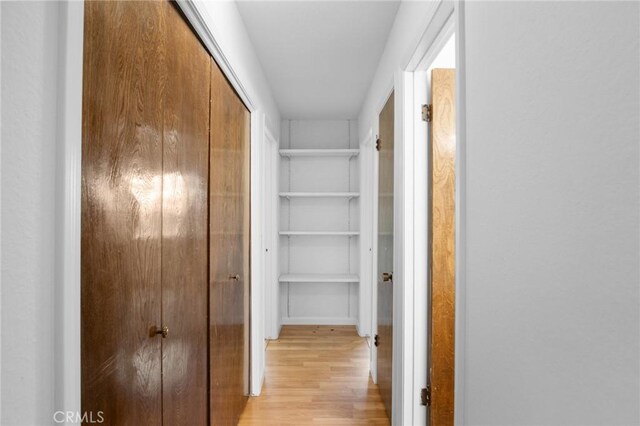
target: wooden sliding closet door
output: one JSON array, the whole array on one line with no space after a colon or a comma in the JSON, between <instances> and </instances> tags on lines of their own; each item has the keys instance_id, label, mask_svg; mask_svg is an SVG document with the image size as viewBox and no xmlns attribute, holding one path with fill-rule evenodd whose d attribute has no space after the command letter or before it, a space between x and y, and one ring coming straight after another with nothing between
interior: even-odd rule
<instances>
[{"instance_id":1,"label":"wooden sliding closet door","mask_svg":"<svg viewBox=\"0 0 640 426\"><path fill-rule=\"evenodd\" d=\"M82 412L101 413L107 425L160 425L162 420L161 338L153 333L161 324L162 170L163 88L159 81L166 81L166 58L164 4L157 2L117 2L87 1L85 5L85 23L82 166L81 269L81 363Z\"/></svg>"},{"instance_id":2,"label":"wooden sliding closet door","mask_svg":"<svg viewBox=\"0 0 640 426\"><path fill-rule=\"evenodd\" d=\"M250 275L249 263L250 191L249 168L250 114L215 63L211 67L210 198L210 346L211 418L211 424L229 425L237 423L247 401L248 387L249 312L248 308Z\"/></svg>"},{"instance_id":3,"label":"wooden sliding closet door","mask_svg":"<svg viewBox=\"0 0 640 426\"><path fill-rule=\"evenodd\" d=\"M207 275L208 249L208 193L210 57L173 4L163 1L167 30L167 76L164 85L165 94L163 160L162 287L162 321L169 329L169 335L163 341L163 425L205 425L208 419L208 349L208 279Z\"/></svg>"},{"instance_id":4,"label":"wooden sliding closet door","mask_svg":"<svg viewBox=\"0 0 640 426\"><path fill-rule=\"evenodd\" d=\"M208 164L210 59L173 4L166 2L116 2L90 1L85 3L85 43L83 107L81 311L82 412L102 413L105 425L182 425L205 424L208 417L207 376L207 310Z\"/></svg>"}]
</instances>

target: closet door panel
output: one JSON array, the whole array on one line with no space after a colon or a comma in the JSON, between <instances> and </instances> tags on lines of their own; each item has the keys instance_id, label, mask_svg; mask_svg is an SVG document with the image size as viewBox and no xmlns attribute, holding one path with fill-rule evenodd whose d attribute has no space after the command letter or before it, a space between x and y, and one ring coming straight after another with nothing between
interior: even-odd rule
<instances>
[{"instance_id":1,"label":"closet door panel","mask_svg":"<svg viewBox=\"0 0 640 426\"><path fill-rule=\"evenodd\" d=\"M394 93L392 92L379 116L379 157L378 188L378 227L377 236L378 240L377 307L377 333L378 337L377 352L377 383L389 418L392 419L392 397L393 331L393 277L394 207Z\"/></svg>"},{"instance_id":2,"label":"closet door panel","mask_svg":"<svg viewBox=\"0 0 640 426\"><path fill-rule=\"evenodd\" d=\"M168 337L162 339L163 385L163 416L165 425L203 425L207 423L208 397L207 341L208 317L208 281L207 277L209 114L210 57L172 3L163 2L166 17L167 77L163 83L165 92L164 105L162 256L162 324L169 329Z\"/></svg>"},{"instance_id":3,"label":"closet door panel","mask_svg":"<svg viewBox=\"0 0 640 426\"><path fill-rule=\"evenodd\" d=\"M215 63L212 63L211 85L210 194L210 356L211 424L237 424L247 399L248 388L248 334L249 238L249 143L248 112Z\"/></svg>"},{"instance_id":4,"label":"closet door panel","mask_svg":"<svg viewBox=\"0 0 640 426\"><path fill-rule=\"evenodd\" d=\"M165 64L166 52L163 4L158 2L85 2L85 15L82 167L81 292L81 363L82 411L97 414L100 410L106 424L129 425L161 425L161 338L153 333L160 324L161 258L162 150L163 102L162 81L166 81Z\"/></svg>"}]
</instances>

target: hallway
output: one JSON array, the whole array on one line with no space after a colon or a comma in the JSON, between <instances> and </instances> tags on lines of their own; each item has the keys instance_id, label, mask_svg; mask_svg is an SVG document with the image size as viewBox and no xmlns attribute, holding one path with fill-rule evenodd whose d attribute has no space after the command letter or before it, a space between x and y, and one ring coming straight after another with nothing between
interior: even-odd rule
<instances>
[{"instance_id":1,"label":"hallway","mask_svg":"<svg viewBox=\"0 0 640 426\"><path fill-rule=\"evenodd\" d=\"M640 0L508 1L472 0L182 0L124 1L0 1L0 425L227 426L396 425L400 426L549 425L640 425Z\"/></svg>"},{"instance_id":2,"label":"hallway","mask_svg":"<svg viewBox=\"0 0 640 426\"><path fill-rule=\"evenodd\" d=\"M385 425L389 423L377 386L369 379L369 349L365 339L358 336L354 326L283 326L279 340L270 341L266 352L267 366L264 386L261 396L250 398L239 425L253 425L352 424Z\"/></svg>"}]
</instances>

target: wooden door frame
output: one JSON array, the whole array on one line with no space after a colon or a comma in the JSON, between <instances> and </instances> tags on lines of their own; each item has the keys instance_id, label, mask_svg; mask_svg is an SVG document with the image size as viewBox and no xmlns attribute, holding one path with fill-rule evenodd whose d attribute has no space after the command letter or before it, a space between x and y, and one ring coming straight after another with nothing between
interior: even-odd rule
<instances>
[{"instance_id":1,"label":"wooden door frame","mask_svg":"<svg viewBox=\"0 0 640 426\"><path fill-rule=\"evenodd\" d=\"M81 224L81 171L84 15L84 2L75 0L60 1L60 12L57 92L58 90L56 205L55 243L56 247L54 305L55 336L54 343L54 406L61 411L81 412L80 288ZM264 224L260 219L262 202L260 198L261 149L268 132L265 113L259 109L253 99L257 97L246 88L206 23L206 12L193 0L177 0L178 5L251 114L251 273L252 279L250 325L250 394L259 394L264 374L264 295L261 283L263 279L262 242L258 237L262 232Z\"/></svg>"},{"instance_id":2,"label":"wooden door frame","mask_svg":"<svg viewBox=\"0 0 640 426\"><path fill-rule=\"evenodd\" d=\"M427 276L418 270L427 263L425 235L422 242L414 231L423 232L415 227L417 215L424 214L425 209L416 204L414 190L416 183L426 175L428 164L421 152L426 152L427 126L421 120L421 105L427 102L426 82L422 78L450 36L456 34L456 99L457 103L456 202L456 260L455 389L455 424L464 424L464 347L465 325L465 196L466 192L465 169L465 114L464 85L465 73L464 50L464 2L441 0L435 4L430 21L425 24L423 34L405 65L395 72L384 93L380 92L371 121L374 135L378 133L378 117L390 92L395 89L395 137L396 166L395 177L397 190L404 199L396 204L394 215L399 224L394 230L402 237L394 241L394 295L394 340L393 418L391 424L427 424L426 407L421 405L420 390L426 386L427 374L426 358L428 341L425 309L427 301ZM372 335L376 333L377 315L377 296L374 284L372 302ZM374 382L377 376L375 369L377 359L375 346L371 345L371 372ZM372 186L375 195L377 188L377 160L374 156ZM377 244L373 241L373 278L377 272ZM377 201L373 196L373 230L377 222ZM414 249L424 243L424 251Z\"/></svg>"}]
</instances>

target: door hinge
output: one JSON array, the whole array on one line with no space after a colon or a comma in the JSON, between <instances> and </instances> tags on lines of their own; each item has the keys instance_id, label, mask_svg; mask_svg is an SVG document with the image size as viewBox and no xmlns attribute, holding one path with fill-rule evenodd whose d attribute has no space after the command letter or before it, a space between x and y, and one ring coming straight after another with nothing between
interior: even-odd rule
<instances>
[{"instance_id":1,"label":"door hinge","mask_svg":"<svg viewBox=\"0 0 640 426\"><path fill-rule=\"evenodd\" d=\"M421 404L424 406L430 406L431 402L431 390L430 385L426 385L428 387L421 389Z\"/></svg>"},{"instance_id":2,"label":"door hinge","mask_svg":"<svg viewBox=\"0 0 640 426\"><path fill-rule=\"evenodd\" d=\"M381 141L379 137L376 141L376 150L379 151L380 151L381 147Z\"/></svg>"},{"instance_id":3,"label":"door hinge","mask_svg":"<svg viewBox=\"0 0 640 426\"><path fill-rule=\"evenodd\" d=\"M379 336L377 333L374 337L374 344L377 348L379 345Z\"/></svg>"},{"instance_id":4,"label":"door hinge","mask_svg":"<svg viewBox=\"0 0 640 426\"><path fill-rule=\"evenodd\" d=\"M430 104L426 104L422 105L422 120L426 122L431 122L432 120L432 105Z\"/></svg>"}]
</instances>

